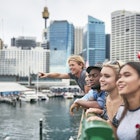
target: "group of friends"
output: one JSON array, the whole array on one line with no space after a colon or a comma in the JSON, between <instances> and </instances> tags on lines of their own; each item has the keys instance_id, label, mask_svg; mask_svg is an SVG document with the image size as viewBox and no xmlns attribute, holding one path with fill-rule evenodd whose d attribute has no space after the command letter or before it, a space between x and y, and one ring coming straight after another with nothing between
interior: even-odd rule
<instances>
[{"instance_id":1,"label":"group of friends","mask_svg":"<svg viewBox=\"0 0 140 140\"><path fill-rule=\"evenodd\" d=\"M85 63L83 58L79 55L72 55L68 60L70 72L65 74L57 73L39 73L39 76L42 78L48 77L49 78L74 79L80 87L84 92L85 94L82 98L76 99L70 108L70 114L74 116L74 111L82 107L85 111L85 114L93 113L96 114L87 118L87 121L99 120L107 122L112 128L114 132L116 139L121 140L140 140L140 62L136 61L130 61L126 63L119 61L111 61L105 62L101 65L102 64L96 64L96 65L85 68Z\"/></svg>"}]
</instances>

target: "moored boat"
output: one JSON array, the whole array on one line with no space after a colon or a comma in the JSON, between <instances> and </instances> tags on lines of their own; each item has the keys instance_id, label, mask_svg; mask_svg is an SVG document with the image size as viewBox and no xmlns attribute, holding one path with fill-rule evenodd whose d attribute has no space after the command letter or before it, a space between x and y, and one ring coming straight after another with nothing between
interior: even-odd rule
<instances>
[{"instance_id":1,"label":"moored boat","mask_svg":"<svg viewBox=\"0 0 140 140\"><path fill-rule=\"evenodd\" d=\"M55 93L50 90L43 90L41 91L44 95L45 93L50 99L50 97L54 97L55 95Z\"/></svg>"},{"instance_id":2,"label":"moored boat","mask_svg":"<svg viewBox=\"0 0 140 140\"><path fill-rule=\"evenodd\" d=\"M79 98L83 97L85 94L84 92L75 92L74 97Z\"/></svg>"},{"instance_id":3,"label":"moored boat","mask_svg":"<svg viewBox=\"0 0 140 140\"><path fill-rule=\"evenodd\" d=\"M41 92L37 92L38 100L41 101L45 100L49 100L49 97L47 96L48 95Z\"/></svg>"},{"instance_id":4,"label":"moored boat","mask_svg":"<svg viewBox=\"0 0 140 140\"><path fill-rule=\"evenodd\" d=\"M38 101L38 97L35 91L26 91L24 92L20 95L19 100L26 102L37 102Z\"/></svg>"},{"instance_id":5,"label":"moored boat","mask_svg":"<svg viewBox=\"0 0 140 140\"><path fill-rule=\"evenodd\" d=\"M73 99L74 97L74 93L70 92L64 92L63 97L66 99Z\"/></svg>"}]
</instances>

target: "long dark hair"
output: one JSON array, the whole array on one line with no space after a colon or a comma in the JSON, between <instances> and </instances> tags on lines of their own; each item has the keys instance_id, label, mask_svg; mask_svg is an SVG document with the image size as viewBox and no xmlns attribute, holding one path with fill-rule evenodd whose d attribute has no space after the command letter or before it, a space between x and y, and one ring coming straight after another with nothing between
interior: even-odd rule
<instances>
[{"instance_id":1,"label":"long dark hair","mask_svg":"<svg viewBox=\"0 0 140 140\"><path fill-rule=\"evenodd\" d=\"M140 62L134 62L136 61L132 62L128 62L121 67L121 70L124 66L128 65L134 69L135 69L140 79ZM124 110L120 119L120 123L121 121L124 117L125 116L127 111L128 111L129 105L128 101L127 100L124 96L122 96L124 103ZM139 129L137 131L136 140L140 140L140 127L136 129Z\"/></svg>"},{"instance_id":2,"label":"long dark hair","mask_svg":"<svg viewBox=\"0 0 140 140\"><path fill-rule=\"evenodd\" d=\"M137 61L130 61L132 62L128 62L121 66L121 70L124 66L128 65L134 69L135 69L137 73L139 76L140 78L140 60L139 62Z\"/></svg>"}]
</instances>

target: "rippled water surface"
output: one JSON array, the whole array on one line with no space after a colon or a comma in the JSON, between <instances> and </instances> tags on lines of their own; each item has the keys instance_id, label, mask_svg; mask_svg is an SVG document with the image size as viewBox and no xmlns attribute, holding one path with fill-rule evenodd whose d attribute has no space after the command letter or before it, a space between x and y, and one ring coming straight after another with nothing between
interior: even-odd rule
<instances>
[{"instance_id":1,"label":"rippled water surface","mask_svg":"<svg viewBox=\"0 0 140 140\"><path fill-rule=\"evenodd\" d=\"M4 140L6 137L6 140L40 140L39 131L39 121L42 117L43 121L43 140L69 140L70 136L73 136L74 140L76 140L76 137L78 132L79 124L81 116L81 111L77 112L76 112L74 116L70 116L69 111L70 106L74 100L65 99L61 98L50 98L50 100L48 101L43 101L32 104L28 103L22 103L22 104L21 108L19 104L18 104L14 107L10 105L0 103L0 140Z\"/></svg>"}]
</instances>

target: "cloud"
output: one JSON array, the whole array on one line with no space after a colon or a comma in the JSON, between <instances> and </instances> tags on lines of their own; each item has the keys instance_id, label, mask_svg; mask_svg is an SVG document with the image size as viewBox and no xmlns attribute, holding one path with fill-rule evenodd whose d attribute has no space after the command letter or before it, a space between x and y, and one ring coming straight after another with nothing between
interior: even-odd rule
<instances>
[{"instance_id":1,"label":"cloud","mask_svg":"<svg viewBox=\"0 0 140 140\"><path fill-rule=\"evenodd\" d=\"M22 35L27 36L36 36L38 41L41 41L43 28L44 28L44 20L42 17L42 12L44 8L44 6L47 6L50 14L49 20L48 18L47 22L48 27L49 25L51 20L68 20L68 22L72 23L76 26L84 26L87 22L87 16L89 15L101 20L105 22L106 30L107 34L111 32L111 12L118 10L124 10L122 9L133 11L140 11L139 8L140 1L138 0L11 0L1 0L0 9L1 9L0 14L0 38L4 39L6 43L9 43L11 38L14 36L17 37Z\"/></svg>"}]
</instances>

